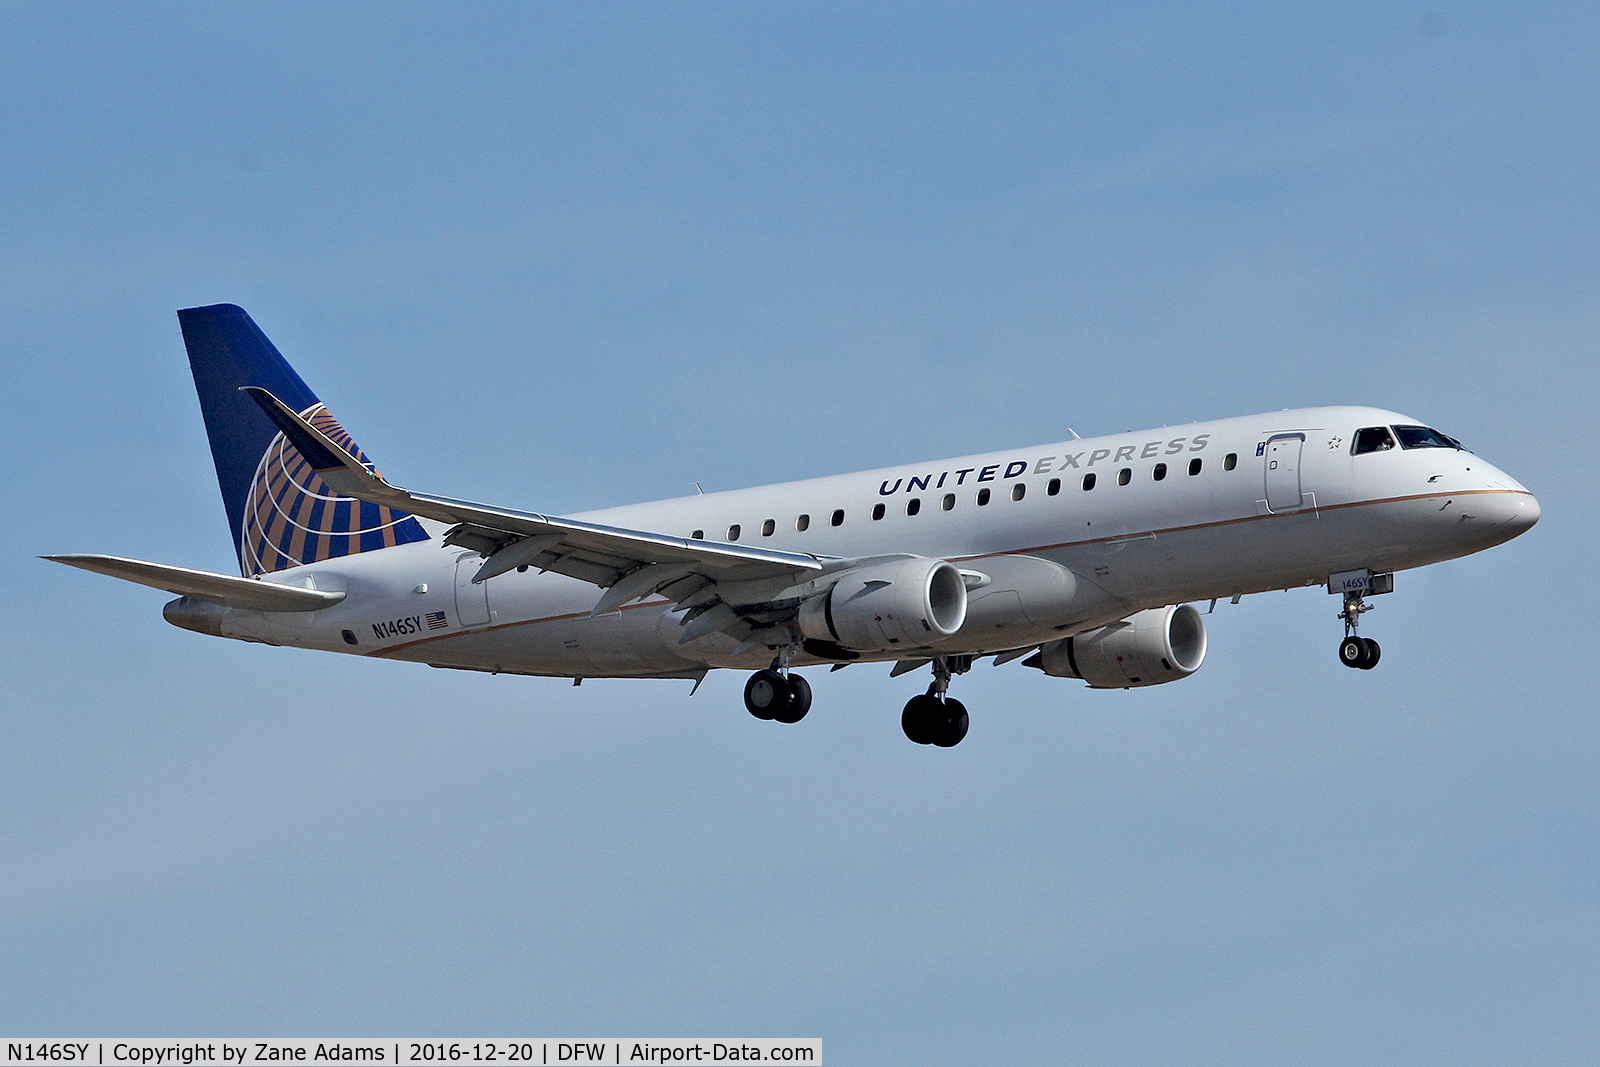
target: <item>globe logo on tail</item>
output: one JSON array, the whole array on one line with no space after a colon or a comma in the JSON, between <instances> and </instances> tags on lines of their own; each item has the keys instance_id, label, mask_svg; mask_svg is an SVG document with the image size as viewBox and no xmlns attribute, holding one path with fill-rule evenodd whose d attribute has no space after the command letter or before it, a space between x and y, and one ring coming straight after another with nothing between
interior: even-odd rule
<instances>
[{"instance_id":1,"label":"globe logo on tail","mask_svg":"<svg viewBox=\"0 0 1600 1067\"><path fill-rule=\"evenodd\" d=\"M281 432L271 440L257 468L246 499L240 534L241 558L246 574L257 574L278 571L302 564L429 539L419 524L410 514L337 494L326 485ZM367 458L325 406L318 402L299 414L364 465L371 466Z\"/></svg>"}]
</instances>

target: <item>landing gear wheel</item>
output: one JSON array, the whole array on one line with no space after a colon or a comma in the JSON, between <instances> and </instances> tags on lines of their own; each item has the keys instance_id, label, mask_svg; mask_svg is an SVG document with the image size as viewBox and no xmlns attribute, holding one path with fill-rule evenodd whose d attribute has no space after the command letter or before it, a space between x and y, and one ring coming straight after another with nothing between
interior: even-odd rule
<instances>
[{"instance_id":1,"label":"landing gear wheel","mask_svg":"<svg viewBox=\"0 0 1600 1067\"><path fill-rule=\"evenodd\" d=\"M937 717L941 711L939 699L931 694L919 694L907 702L902 714L902 728L907 738L914 743L921 745L933 743L938 734L938 724Z\"/></svg>"},{"instance_id":2,"label":"landing gear wheel","mask_svg":"<svg viewBox=\"0 0 1600 1067\"><path fill-rule=\"evenodd\" d=\"M1369 657L1365 640L1355 636L1346 637L1341 643L1339 650L1339 656L1341 663L1348 667L1355 668L1362 667L1364 663Z\"/></svg>"},{"instance_id":3,"label":"landing gear wheel","mask_svg":"<svg viewBox=\"0 0 1600 1067\"><path fill-rule=\"evenodd\" d=\"M902 727L907 738L915 743L948 748L957 745L966 736L969 725L969 717L965 706L959 701L928 693L913 697L905 706L902 716Z\"/></svg>"},{"instance_id":4,"label":"landing gear wheel","mask_svg":"<svg viewBox=\"0 0 1600 1067\"><path fill-rule=\"evenodd\" d=\"M795 702L796 693L782 674L775 670L768 669L756 672L748 679L744 692L744 700L748 711L758 719L771 720L785 713Z\"/></svg>"},{"instance_id":5,"label":"landing gear wheel","mask_svg":"<svg viewBox=\"0 0 1600 1067\"><path fill-rule=\"evenodd\" d=\"M969 718L966 708L960 701L947 697L942 702L942 711L938 723L938 735L933 742L936 746L948 748L958 745L968 732Z\"/></svg>"},{"instance_id":6,"label":"landing gear wheel","mask_svg":"<svg viewBox=\"0 0 1600 1067\"><path fill-rule=\"evenodd\" d=\"M1381 657L1381 648L1375 640L1352 635L1340 643L1340 661L1348 667L1370 670L1377 665Z\"/></svg>"},{"instance_id":7,"label":"landing gear wheel","mask_svg":"<svg viewBox=\"0 0 1600 1067\"><path fill-rule=\"evenodd\" d=\"M797 723L805 717L811 705L812 695L811 688L805 678L797 674L791 673L784 679L791 693L791 699L786 707L773 713L772 718L776 721L787 724Z\"/></svg>"}]
</instances>

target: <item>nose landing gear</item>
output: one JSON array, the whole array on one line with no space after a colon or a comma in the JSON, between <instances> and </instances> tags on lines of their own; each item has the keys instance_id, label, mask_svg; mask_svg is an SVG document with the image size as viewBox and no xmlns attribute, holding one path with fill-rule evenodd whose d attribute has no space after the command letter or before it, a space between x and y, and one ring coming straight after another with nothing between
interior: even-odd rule
<instances>
[{"instance_id":1,"label":"nose landing gear","mask_svg":"<svg viewBox=\"0 0 1600 1067\"><path fill-rule=\"evenodd\" d=\"M1356 633L1361 614L1371 609L1371 605L1365 604L1361 592L1346 594L1343 609L1340 616L1344 623L1346 636L1339 646L1339 661L1348 667L1370 670L1377 665L1381 656L1381 648L1375 640L1361 637Z\"/></svg>"}]
</instances>

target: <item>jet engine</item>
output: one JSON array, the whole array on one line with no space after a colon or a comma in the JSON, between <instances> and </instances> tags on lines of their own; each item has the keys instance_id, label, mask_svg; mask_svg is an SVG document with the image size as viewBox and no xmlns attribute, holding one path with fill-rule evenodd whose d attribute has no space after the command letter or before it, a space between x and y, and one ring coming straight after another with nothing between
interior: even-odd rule
<instances>
[{"instance_id":1,"label":"jet engine","mask_svg":"<svg viewBox=\"0 0 1600 1067\"><path fill-rule=\"evenodd\" d=\"M913 556L856 568L844 573L829 590L802 603L797 624L806 639L856 651L873 651L926 646L957 633L965 620L967 605L966 586L958 569L948 561Z\"/></svg>"},{"instance_id":2,"label":"jet engine","mask_svg":"<svg viewBox=\"0 0 1600 1067\"><path fill-rule=\"evenodd\" d=\"M1202 665L1208 643L1201 613L1187 604L1142 611L1111 625L1045 645L1024 663L1038 668L1051 676L1083 679L1093 688L1129 688L1161 684L1190 676Z\"/></svg>"}]
</instances>

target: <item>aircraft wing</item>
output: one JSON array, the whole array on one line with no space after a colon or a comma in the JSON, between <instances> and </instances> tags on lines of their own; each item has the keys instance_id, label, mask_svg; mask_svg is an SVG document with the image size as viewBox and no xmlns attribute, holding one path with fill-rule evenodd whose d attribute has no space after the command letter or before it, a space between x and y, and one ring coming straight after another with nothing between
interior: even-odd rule
<instances>
[{"instance_id":1,"label":"aircraft wing","mask_svg":"<svg viewBox=\"0 0 1600 1067\"><path fill-rule=\"evenodd\" d=\"M341 591L322 591L106 555L88 554L57 554L41 558L178 594L242 609L272 612L318 610L342 601L346 594Z\"/></svg>"},{"instance_id":2,"label":"aircraft wing","mask_svg":"<svg viewBox=\"0 0 1600 1067\"><path fill-rule=\"evenodd\" d=\"M608 590L593 610L598 614L659 591L679 603L713 583L738 583L782 579L802 580L823 570L825 562L811 555L689 539L495 507L412 492L390 484L264 388L244 387L323 480L334 492L454 525L445 542L477 550L486 560L473 579L479 582L519 567L530 566L575 577Z\"/></svg>"}]
</instances>

